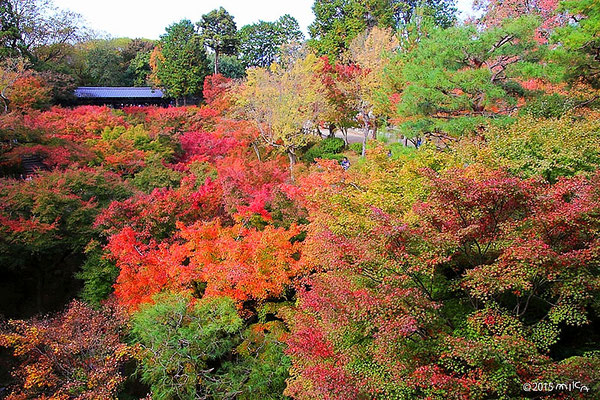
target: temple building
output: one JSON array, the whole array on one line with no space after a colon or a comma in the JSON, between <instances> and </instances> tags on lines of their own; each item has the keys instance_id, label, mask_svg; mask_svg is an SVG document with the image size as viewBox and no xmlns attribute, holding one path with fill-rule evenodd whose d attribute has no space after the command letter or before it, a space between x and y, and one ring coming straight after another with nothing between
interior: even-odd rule
<instances>
[{"instance_id":1,"label":"temple building","mask_svg":"<svg viewBox=\"0 0 600 400\"><path fill-rule=\"evenodd\" d=\"M78 87L75 91L76 105L107 105L116 108L121 108L127 106L134 106L138 105L142 106L151 105L166 106L170 104L170 99L166 98L161 90L149 87Z\"/></svg>"}]
</instances>

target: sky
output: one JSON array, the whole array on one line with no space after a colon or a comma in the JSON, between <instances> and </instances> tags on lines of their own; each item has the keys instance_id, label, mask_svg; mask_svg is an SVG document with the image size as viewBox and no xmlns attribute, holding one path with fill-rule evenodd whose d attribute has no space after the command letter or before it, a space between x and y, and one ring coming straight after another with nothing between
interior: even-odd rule
<instances>
[{"instance_id":1,"label":"sky","mask_svg":"<svg viewBox=\"0 0 600 400\"><path fill-rule=\"evenodd\" d=\"M87 23L88 27L100 33L113 37L120 37L158 39L167 26L182 19L189 19L193 22L199 21L202 15L207 13L216 8L223 6L234 18L238 27L260 21L274 21L286 13L291 15L297 19L303 32L307 34L307 28L313 21L312 7L314 0L134 0L54 0L55 5L61 8L69 9L82 15ZM458 8L464 13L470 11L472 0L458 0Z\"/></svg>"}]
</instances>

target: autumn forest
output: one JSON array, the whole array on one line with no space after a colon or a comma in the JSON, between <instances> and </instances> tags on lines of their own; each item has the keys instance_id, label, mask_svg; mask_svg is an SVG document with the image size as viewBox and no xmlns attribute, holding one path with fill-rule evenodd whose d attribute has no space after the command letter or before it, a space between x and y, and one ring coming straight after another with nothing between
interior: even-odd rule
<instances>
[{"instance_id":1,"label":"autumn forest","mask_svg":"<svg viewBox=\"0 0 600 400\"><path fill-rule=\"evenodd\" d=\"M0 399L221 399L365 400L370 399L576 399L600 398L600 3L596 0L475 0L473 16L459 17L454 0L314 0L314 20L305 36L293 15L241 27L224 7L168 25L159 40L104 37L86 28L82 17L45 0L0 0ZM72 93L79 86L160 88L170 105L79 105Z\"/></svg>"}]
</instances>

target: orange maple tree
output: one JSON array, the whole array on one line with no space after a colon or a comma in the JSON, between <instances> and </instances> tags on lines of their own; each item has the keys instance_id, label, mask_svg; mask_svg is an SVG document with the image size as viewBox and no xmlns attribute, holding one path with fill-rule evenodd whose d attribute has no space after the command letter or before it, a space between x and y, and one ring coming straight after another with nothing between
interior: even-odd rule
<instances>
[{"instance_id":1,"label":"orange maple tree","mask_svg":"<svg viewBox=\"0 0 600 400\"><path fill-rule=\"evenodd\" d=\"M242 224L223 226L220 219L207 222L200 221L188 226L178 222L177 242L172 243L151 241L147 244L140 241L133 229L127 227L112 237L107 248L121 270L115 286L115 293L120 302L133 310L141 303L151 302L154 295L165 290L178 291L193 290L197 296L228 296L240 302L251 300L261 301L280 298L290 286L294 278L302 272L298 259L300 255L300 244L295 238L302 232L298 226L293 225L288 229L267 226L262 230L246 227Z\"/></svg>"}]
</instances>

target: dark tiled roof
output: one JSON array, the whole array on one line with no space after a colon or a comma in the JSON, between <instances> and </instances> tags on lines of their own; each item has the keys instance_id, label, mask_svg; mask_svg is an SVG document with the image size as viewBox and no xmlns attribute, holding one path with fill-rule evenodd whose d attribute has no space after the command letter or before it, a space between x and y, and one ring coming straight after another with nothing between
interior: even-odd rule
<instances>
[{"instance_id":1,"label":"dark tiled roof","mask_svg":"<svg viewBox=\"0 0 600 400\"><path fill-rule=\"evenodd\" d=\"M162 98L163 94L161 90L148 87L78 87L75 91L75 96L79 98Z\"/></svg>"}]
</instances>

